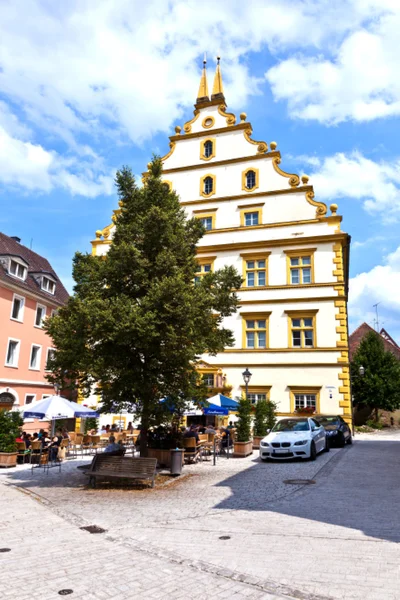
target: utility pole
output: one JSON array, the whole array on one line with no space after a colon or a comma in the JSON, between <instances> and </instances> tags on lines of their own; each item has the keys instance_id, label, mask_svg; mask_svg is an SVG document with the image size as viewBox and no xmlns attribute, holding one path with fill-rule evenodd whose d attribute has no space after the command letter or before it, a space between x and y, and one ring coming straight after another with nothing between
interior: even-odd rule
<instances>
[{"instance_id":1,"label":"utility pole","mask_svg":"<svg viewBox=\"0 0 400 600\"><path fill-rule=\"evenodd\" d=\"M376 330L379 334L379 320L378 309L378 305L382 302L379 302L373 305L373 306L375 309L376 313L376 317L375 321L376 325Z\"/></svg>"}]
</instances>

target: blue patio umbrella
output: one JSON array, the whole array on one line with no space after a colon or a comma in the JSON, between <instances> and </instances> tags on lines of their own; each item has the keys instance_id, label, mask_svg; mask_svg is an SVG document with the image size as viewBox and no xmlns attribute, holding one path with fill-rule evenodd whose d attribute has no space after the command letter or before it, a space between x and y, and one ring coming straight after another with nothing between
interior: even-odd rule
<instances>
[{"instance_id":1,"label":"blue patio umbrella","mask_svg":"<svg viewBox=\"0 0 400 600\"><path fill-rule=\"evenodd\" d=\"M219 393L212 397L208 398L208 402L211 404L227 409L231 411L237 411L238 409L238 402L234 400Z\"/></svg>"},{"instance_id":2,"label":"blue patio umbrella","mask_svg":"<svg viewBox=\"0 0 400 600\"><path fill-rule=\"evenodd\" d=\"M210 404L202 409L205 415L226 416L229 414L229 410L226 408L221 407L213 404Z\"/></svg>"}]
</instances>

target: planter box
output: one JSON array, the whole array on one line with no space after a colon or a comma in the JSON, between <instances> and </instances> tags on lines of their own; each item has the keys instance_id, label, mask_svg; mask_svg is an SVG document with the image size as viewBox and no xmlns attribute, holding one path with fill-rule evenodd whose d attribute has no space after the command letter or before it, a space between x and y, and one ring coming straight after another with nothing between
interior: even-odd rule
<instances>
[{"instance_id":1,"label":"planter box","mask_svg":"<svg viewBox=\"0 0 400 600\"><path fill-rule=\"evenodd\" d=\"M0 452L0 467L10 468L11 467L15 467L17 463L17 460L18 452L12 453L6 453Z\"/></svg>"},{"instance_id":2,"label":"planter box","mask_svg":"<svg viewBox=\"0 0 400 600\"><path fill-rule=\"evenodd\" d=\"M253 449L259 449L261 440L266 436L253 436Z\"/></svg>"},{"instance_id":3,"label":"planter box","mask_svg":"<svg viewBox=\"0 0 400 600\"><path fill-rule=\"evenodd\" d=\"M235 441L234 444L234 451L233 456L236 457L240 458L241 457L245 457L253 453L253 443L252 441L244 442L239 442Z\"/></svg>"},{"instance_id":4,"label":"planter box","mask_svg":"<svg viewBox=\"0 0 400 600\"><path fill-rule=\"evenodd\" d=\"M170 468L171 464L171 455L170 450L158 449L148 448L148 455L147 453L148 458L157 458L157 466L162 466ZM184 453L182 453L182 466L184 463Z\"/></svg>"}]
</instances>

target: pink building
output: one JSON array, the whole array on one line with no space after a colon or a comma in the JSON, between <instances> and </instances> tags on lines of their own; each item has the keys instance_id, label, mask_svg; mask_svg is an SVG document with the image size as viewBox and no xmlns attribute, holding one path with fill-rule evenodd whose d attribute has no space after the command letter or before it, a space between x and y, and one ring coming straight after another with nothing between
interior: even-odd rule
<instances>
[{"instance_id":1,"label":"pink building","mask_svg":"<svg viewBox=\"0 0 400 600\"><path fill-rule=\"evenodd\" d=\"M43 331L43 320L68 301L68 294L47 260L21 244L19 238L6 236L0 232L0 402L8 402L12 398L15 407L34 402L54 393L53 386L45 380L47 359L53 351L51 338Z\"/></svg>"}]
</instances>

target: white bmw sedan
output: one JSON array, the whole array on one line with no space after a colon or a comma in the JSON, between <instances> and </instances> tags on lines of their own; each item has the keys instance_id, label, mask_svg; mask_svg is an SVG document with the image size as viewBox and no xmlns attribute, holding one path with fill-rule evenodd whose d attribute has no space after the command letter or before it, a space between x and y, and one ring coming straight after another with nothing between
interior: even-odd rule
<instances>
[{"instance_id":1,"label":"white bmw sedan","mask_svg":"<svg viewBox=\"0 0 400 600\"><path fill-rule=\"evenodd\" d=\"M329 444L325 430L315 419L305 417L303 418L284 418L278 421L268 435L261 440L259 452L261 460L297 458L315 460L319 452L325 451L329 451Z\"/></svg>"}]
</instances>

